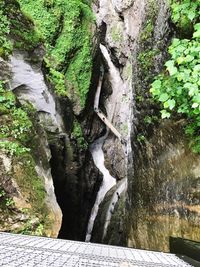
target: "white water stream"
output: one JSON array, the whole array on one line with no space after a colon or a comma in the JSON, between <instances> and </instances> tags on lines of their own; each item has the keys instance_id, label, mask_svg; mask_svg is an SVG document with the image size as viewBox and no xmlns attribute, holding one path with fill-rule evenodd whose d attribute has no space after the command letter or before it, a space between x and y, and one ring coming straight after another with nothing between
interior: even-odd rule
<instances>
[{"instance_id":1,"label":"white water stream","mask_svg":"<svg viewBox=\"0 0 200 267\"><path fill-rule=\"evenodd\" d=\"M107 112L108 116L108 123L105 122L106 118L104 118L104 123L111 129L113 126L112 121L116 112L119 112L118 117L123 122L127 120L127 114L129 114L129 109L127 112L127 107L124 108L124 105L121 105L122 101L120 101L123 96L125 92L125 88L124 83L120 75L119 70L115 67L105 46L101 45L100 44L100 48L103 55L108 64L109 68L109 79L112 85L113 94L109 97L109 101L106 105ZM96 166L100 171L103 175L103 179L102 184L100 188L94 205L92 209L88 225L86 237L85 241L90 241L95 220L98 213L100 203L102 202L106 194L116 183L116 179L110 175L104 164L104 154L102 148L104 142L107 137L107 133L106 135L100 138L93 143L90 148L94 162ZM104 227L103 238L104 238L107 232L107 229L110 222L113 210L119 198L122 193L126 189L127 183L126 177L119 185L114 193L112 197L107 211L106 216ZM98 116L99 106L99 100L101 91L102 79L102 75L100 78L95 97L94 105L94 109ZM121 141L121 135L117 133L116 136L120 136L119 140Z\"/></svg>"},{"instance_id":2,"label":"white water stream","mask_svg":"<svg viewBox=\"0 0 200 267\"><path fill-rule=\"evenodd\" d=\"M88 225L86 237L85 241L88 242L90 241L93 228L96 217L98 213L99 207L104 198L106 193L116 184L116 179L110 175L109 171L106 168L104 164L104 154L102 148L104 141L107 136L107 133L106 135L102 137L97 140L90 146L90 150L95 164L96 166L100 171L103 175L103 180L100 188L97 195L95 203L92 209L91 214Z\"/></svg>"}]
</instances>

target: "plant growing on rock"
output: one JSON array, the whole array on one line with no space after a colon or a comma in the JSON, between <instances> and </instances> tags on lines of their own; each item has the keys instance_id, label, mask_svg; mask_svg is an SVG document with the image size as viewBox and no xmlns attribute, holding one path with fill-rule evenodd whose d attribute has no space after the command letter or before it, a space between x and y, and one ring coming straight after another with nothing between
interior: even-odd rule
<instances>
[{"instance_id":1,"label":"plant growing on rock","mask_svg":"<svg viewBox=\"0 0 200 267\"><path fill-rule=\"evenodd\" d=\"M59 0L53 1L39 0L33 1L19 0L23 12L32 18L45 43L47 53L45 59L48 72L47 79L53 84L58 95L67 95L68 92L73 91L79 96L79 101L82 107L84 107L90 84L92 66L91 43L91 25L94 18L90 6L90 1L76 0Z\"/></svg>"},{"instance_id":2,"label":"plant growing on rock","mask_svg":"<svg viewBox=\"0 0 200 267\"><path fill-rule=\"evenodd\" d=\"M4 10L3 7L4 7L3 3L0 3L0 56L8 56L12 50L12 44L10 40L8 39L8 35L10 32L10 23L8 18L6 14L4 14Z\"/></svg>"},{"instance_id":3,"label":"plant growing on rock","mask_svg":"<svg viewBox=\"0 0 200 267\"><path fill-rule=\"evenodd\" d=\"M161 103L162 110L161 111L162 118L169 118L173 112L176 113L182 114L187 118L188 124L185 130L187 134L191 136L191 145L194 152L200 152L200 23L195 23L199 16L199 12L197 8L200 6L200 1L195 2L187 0L185 0L180 3L175 0L171 8L173 12L172 17L175 23L179 23L180 19L184 16L189 20L194 23L192 37L191 39L179 39L175 38L169 48L170 59L165 64L166 69L162 74L158 76L152 84L152 88L150 90L156 100Z\"/></svg>"}]
</instances>

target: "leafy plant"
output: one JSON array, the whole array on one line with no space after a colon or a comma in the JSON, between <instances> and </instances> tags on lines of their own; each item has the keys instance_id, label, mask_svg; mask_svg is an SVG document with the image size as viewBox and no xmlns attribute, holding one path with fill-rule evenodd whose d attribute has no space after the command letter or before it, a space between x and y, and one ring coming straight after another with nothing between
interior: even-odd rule
<instances>
[{"instance_id":1,"label":"leafy plant","mask_svg":"<svg viewBox=\"0 0 200 267\"><path fill-rule=\"evenodd\" d=\"M193 24L195 24L197 22L200 12L199 10L200 4L199 0L195 1L189 0L180 0L182 1L176 0L171 0L172 18L173 21L177 26L179 28L186 32L186 33L191 32L192 27L193 29Z\"/></svg>"},{"instance_id":2,"label":"leafy plant","mask_svg":"<svg viewBox=\"0 0 200 267\"><path fill-rule=\"evenodd\" d=\"M32 123L28 116L27 112L20 107L17 107L15 97L13 93L4 89L4 82L0 80L0 119L1 123L0 134L0 149L12 155L17 155L25 153L31 150L29 148L25 147L25 143L31 138L30 134L32 127Z\"/></svg>"},{"instance_id":3,"label":"leafy plant","mask_svg":"<svg viewBox=\"0 0 200 267\"><path fill-rule=\"evenodd\" d=\"M74 137L76 139L79 146L79 147L84 149L87 148L87 144L84 138L82 130L80 124L79 125L78 121L75 120L73 126L72 137Z\"/></svg>"},{"instance_id":4,"label":"leafy plant","mask_svg":"<svg viewBox=\"0 0 200 267\"><path fill-rule=\"evenodd\" d=\"M0 141L0 149L1 149L6 152L7 152L11 155L13 156L14 155L18 155L23 154L30 151L30 149L25 147L24 147L18 143L14 141L10 141L4 140L6 141Z\"/></svg>"},{"instance_id":5,"label":"leafy plant","mask_svg":"<svg viewBox=\"0 0 200 267\"><path fill-rule=\"evenodd\" d=\"M14 205L14 200L10 197L6 196L6 191L5 193L4 189L0 188L0 196L1 204L3 204L5 206L10 208L11 207Z\"/></svg>"},{"instance_id":6,"label":"leafy plant","mask_svg":"<svg viewBox=\"0 0 200 267\"><path fill-rule=\"evenodd\" d=\"M3 189L0 189L0 198L4 197L6 193L5 192Z\"/></svg>"},{"instance_id":7,"label":"leafy plant","mask_svg":"<svg viewBox=\"0 0 200 267\"><path fill-rule=\"evenodd\" d=\"M13 206L14 204L14 200L13 199L8 197L7 199L6 197L6 206L9 207Z\"/></svg>"},{"instance_id":8,"label":"leafy plant","mask_svg":"<svg viewBox=\"0 0 200 267\"><path fill-rule=\"evenodd\" d=\"M0 56L8 56L12 50L12 45L11 41L7 38L9 33L10 33L10 24L8 18L6 14L4 14L4 4L2 1L0 4Z\"/></svg>"},{"instance_id":9,"label":"leafy plant","mask_svg":"<svg viewBox=\"0 0 200 267\"><path fill-rule=\"evenodd\" d=\"M143 142L147 139L146 138L143 134L138 134L137 137L137 141L139 142Z\"/></svg>"},{"instance_id":10,"label":"leafy plant","mask_svg":"<svg viewBox=\"0 0 200 267\"><path fill-rule=\"evenodd\" d=\"M200 152L200 140L199 136L200 132L200 39L200 23L196 23L193 28L194 30L192 39L179 39L175 38L169 48L170 59L165 64L166 69L162 74L158 76L152 84L150 91L155 99L160 102L162 107L161 114L162 118L169 118L173 112L176 113L183 114L187 119L189 124L186 128L186 132L191 138L191 145L194 152ZM200 4L198 0L195 4L193 1L185 0L180 3L176 1L176 5L172 5L174 13L172 17L177 22L183 14L188 17L191 21L196 19L199 13L197 8Z\"/></svg>"}]
</instances>

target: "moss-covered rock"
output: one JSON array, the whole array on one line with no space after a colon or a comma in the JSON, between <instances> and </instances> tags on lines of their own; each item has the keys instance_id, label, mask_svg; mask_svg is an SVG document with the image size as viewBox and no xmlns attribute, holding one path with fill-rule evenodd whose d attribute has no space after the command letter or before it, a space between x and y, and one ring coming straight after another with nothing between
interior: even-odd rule
<instances>
[{"instance_id":1,"label":"moss-covered rock","mask_svg":"<svg viewBox=\"0 0 200 267\"><path fill-rule=\"evenodd\" d=\"M6 62L1 59L1 63L0 77L5 79L0 81L0 122L1 124L0 135L0 207L1 211L0 216L0 227L1 231L9 231L23 233L52 236L56 237L61 225L61 213L56 201L53 189L53 184L51 175L49 171L49 153L46 147L45 133L37 123L37 114L31 105L21 106L13 93L7 89L10 70ZM41 150L38 152L38 147Z\"/></svg>"},{"instance_id":2,"label":"moss-covered rock","mask_svg":"<svg viewBox=\"0 0 200 267\"><path fill-rule=\"evenodd\" d=\"M85 105L88 92L90 85L92 66L91 43L91 29L94 18L91 11L89 3L84 3L86 2L81 0L59 1L61 0L47 2L43 0L31 1L20 0L21 10L29 17L31 17L34 22L36 27L44 41L47 53L45 58L45 62L47 70L47 79L54 85L56 94L63 96L68 96L74 104L76 113L79 113Z\"/></svg>"}]
</instances>

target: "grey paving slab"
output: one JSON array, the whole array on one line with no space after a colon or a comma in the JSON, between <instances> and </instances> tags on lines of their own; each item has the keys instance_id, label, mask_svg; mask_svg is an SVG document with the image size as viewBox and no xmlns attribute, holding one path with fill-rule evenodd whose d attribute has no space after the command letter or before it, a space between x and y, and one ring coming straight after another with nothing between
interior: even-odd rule
<instances>
[{"instance_id":1,"label":"grey paving slab","mask_svg":"<svg viewBox=\"0 0 200 267\"><path fill-rule=\"evenodd\" d=\"M119 247L104 245L72 241L39 237L12 234L8 233L0 233L0 266L13 267L43 267L47 266L58 267L104 267L141 267L145 266L150 267L186 267L191 265L186 263L176 256L172 254L155 252Z\"/></svg>"}]
</instances>

